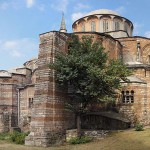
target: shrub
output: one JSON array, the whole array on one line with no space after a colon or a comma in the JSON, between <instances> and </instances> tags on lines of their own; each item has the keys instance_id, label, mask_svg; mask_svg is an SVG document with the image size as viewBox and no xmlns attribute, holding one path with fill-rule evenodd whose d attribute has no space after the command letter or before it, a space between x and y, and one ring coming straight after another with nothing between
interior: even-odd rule
<instances>
[{"instance_id":1,"label":"shrub","mask_svg":"<svg viewBox=\"0 0 150 150\"><path fill-rule=\"evenodd\" d=\"M10 140L15 143L18 144L24 144L25 138L29 133L22 133L15 131L14 132L10 134Z\"/></svg>"},{"instance_id":2,"label":"shrub","mask_svg":"<svg viewBox=\"0 0 150 150\"><path fill-rule=\"evenodd\" d=\"M135 131L143 131L144 129L143 130L143 125L139 123L135 125Z\"/></svg>"},{"instance_id":3,"label":"shrub","mask_svg":"<svg viewBox=\"0 0 150 150\"><path fill-rule=\"evenodd\" d=\"M73 138L68 141L70 144L80 144L87 143L93 140L91 139L93 138L86 136L82 136L81 138L75 137L77 138Z\"/></svg>"},{"instance_id":4,"label":"shrub","mask_svg":"<svg viewBox=\"0 0 150 150\"><path fill-rule=\"evenodd\" d=\"M2 132L4 133L0 133L0 140L6 140L10 139L10 134L6 132Z\"/></svg>"}]
</instances>

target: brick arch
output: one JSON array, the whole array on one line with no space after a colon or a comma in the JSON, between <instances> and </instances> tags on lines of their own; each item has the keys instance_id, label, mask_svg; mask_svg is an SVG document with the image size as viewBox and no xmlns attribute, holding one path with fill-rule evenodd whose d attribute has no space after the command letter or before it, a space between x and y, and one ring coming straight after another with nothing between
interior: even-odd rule
<instances>
[{"instance_id":1,"label":"brick arch","mask_svg":"<svg viewBox=\"0 0 150 150\"><path fill-rule=\"evenodd\" d=\"M87 21L95 19L100 19L95 15L91 15L93 16L89 16L87 19Z\"/></svg>"},{"instance_id":2,"label":"brick arch","mask_svg":"<svg viewBox=\"0 0 150 150\"><path fill-rule=\"evenodd\" d=\"M142 49L142 53L144 51L146 47L150 46L150 43L146 44Z\"/></svg>"},{"instance_id":3,"label":"brick arch","mask_svg":"<svg viewBox=\"0 0 150 150\"><path fill-rule=\"evenodd\" d=\"M83 23L85 23L87 21L83 18L79 20L78 23L78 24Z\"/></svg>"},{"instance_id":4,"label":"brick arch","mask_svg":"<svg viewBox=\"0 0 150 150\"><path fill-rule=\"evenodd\" d=\"M150 63L150 43L148 44L147 44L141 49L143 62L145 64L146 62L146 64L149 63Z\"/></svg>"}]
</instances>

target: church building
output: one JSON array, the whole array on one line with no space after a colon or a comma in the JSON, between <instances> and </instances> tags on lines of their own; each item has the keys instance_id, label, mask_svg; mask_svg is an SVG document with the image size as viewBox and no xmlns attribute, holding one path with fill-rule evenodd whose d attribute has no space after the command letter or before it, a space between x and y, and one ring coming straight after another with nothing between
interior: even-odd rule
<instances>
[{"instance_id":1,"label":"church building","mask_svg":"<svg viewBox=\"0 0 150 150\"><path fill-rule=\"evenodd\" d=\"M150 125L150 48L150 39L145 37L137 36L132 35L134 27L133 23L128 19L111 10L103 9L90 12L81 18L75 21L72 25L73 33L67 33L64 16L62 18L61 26L59 31L52 31L40 34L39 49L38 57L27 61L23 66L9 70L0 70L0 132L6 131L10 131L11 129L19 127L23 131L30 130L30 134L26 138L25 145L46 146L56 143L63 137L66 129L70 129L74 127L75 120L71 113L70 113L64 109L65 100L68 98L68 93L67 89L62 89L55 81L55 77L54 70L49 69L48 64L55 61L55 53L58 51L62 51L67 52L68 48L68 44L67 42L71 34L74 34L80 37L93 35L95 41L101 42L106 51L109 51L109 59L122 59L128 68L132 70L133 74L127 78L129 82L121 81L122 89L120 93L118 93L118 97L116 101L116 106L118 110L118 114L122 115L129 121L131 126L133 126L138 122L144 125ZM117 117L113 119L117 120Z\"/></svg>"}]
</instances>

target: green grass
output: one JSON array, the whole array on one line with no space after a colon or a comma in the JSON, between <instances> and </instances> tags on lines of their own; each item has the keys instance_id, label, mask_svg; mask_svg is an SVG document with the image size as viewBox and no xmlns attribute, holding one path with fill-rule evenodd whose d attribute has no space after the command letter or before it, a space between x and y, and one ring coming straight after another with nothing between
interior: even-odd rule
<instances>
[{"instance_id":1,"label":"green grass","mask_svg":"<svg viewBox=\"0 0 150 150\"><path fill-rule=\"evenodd\" d=\"M132 130L128 130L120 132L114 132L104 139L93 142L92 142L85 144L75 145L71 145L67 144L63 146L53 147L44 148L34 147L29 147L22 145L18 145L6 142L7 141L0 141L0 150L150 150L150 129L145 129L144 131L138 132L134 130L136 129L130 129Z\"/></svg>"}]
</instances>

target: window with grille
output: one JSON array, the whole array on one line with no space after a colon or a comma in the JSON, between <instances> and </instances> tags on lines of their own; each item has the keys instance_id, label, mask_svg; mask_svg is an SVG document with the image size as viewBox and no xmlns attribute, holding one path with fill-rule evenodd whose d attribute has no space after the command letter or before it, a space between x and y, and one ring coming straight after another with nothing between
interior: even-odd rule
<instances>
[{"instance_id":1,"label":"window with grille","mask_svg":"<svg viewBox=\"0 0 150 150\"><path fill-rule=\"evenodd\" d=\"M134 103L134 91L132 90L130 91L122 91L122 102L124 103L128 103L126 104L130 103Z\"/></svg>"}]
</instances>

